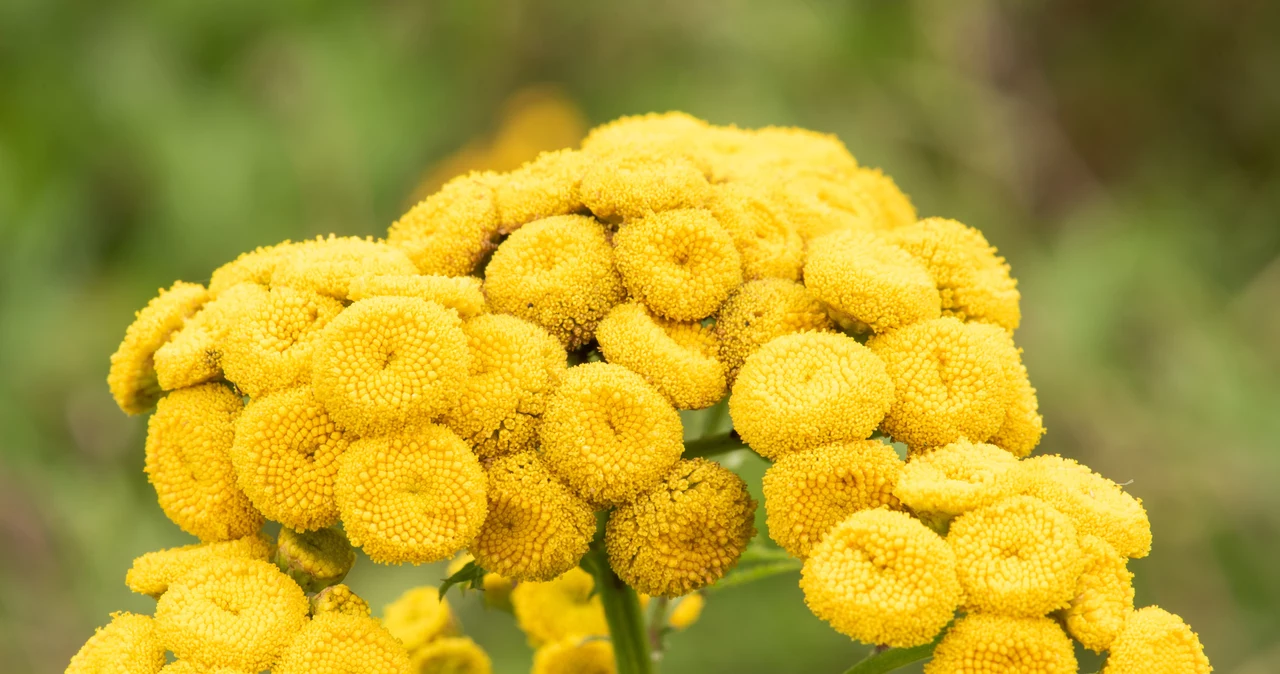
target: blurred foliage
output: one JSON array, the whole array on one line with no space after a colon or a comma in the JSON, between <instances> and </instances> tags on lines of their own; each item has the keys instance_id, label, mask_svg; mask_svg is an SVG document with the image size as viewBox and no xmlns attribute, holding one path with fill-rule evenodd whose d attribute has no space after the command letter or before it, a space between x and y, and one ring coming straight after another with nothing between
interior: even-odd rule
<instances>
[{"instance_id":1,"label":"blurred foliage","mask_svg":"<svg viewBox=\"0 0 1280 674\"><path fill-rule=\"evenodd\" d=\"M1154 555L1134 562L1139 604L1158 603L1190 619L1220 673L1280 671L1280 489L1280 77L1280 4L1260 0L1184 3L1135 0L768 2L761 0L374 2L367 3L8 0L0 5L0 467L0 662L13 674L56 671L112 609L150 610L151 599L128 594L122 575L135 554L188 540L163 518L141 471L144 420L123 418L105 392L107 358L135 309L172 279L204 280L215 265L257 245L322 233L379 234L401 211L427 168L466 148L491 149L504 134L503 101L527 85L554 81L594 124L628 113L679 108L717 123L799 125L840 134L862 162L889 170L926 214L945 214L982 228L1012 263L1024 293L1024 328L1018 333L1051 430L1040 450L1078 457L1145 499L1156 531ZM666 671L839 672L866 651L808 615L792 575L712 596L700 624L670 640ZM461 618L503 672L525 671L530 655L509 618L466 601ZM410 584L439 581L443 567L378 568L362 559L347 580L377 608ZM738 470L757 480L763 462L744 456Z\"/></svg>"}]
</instances>

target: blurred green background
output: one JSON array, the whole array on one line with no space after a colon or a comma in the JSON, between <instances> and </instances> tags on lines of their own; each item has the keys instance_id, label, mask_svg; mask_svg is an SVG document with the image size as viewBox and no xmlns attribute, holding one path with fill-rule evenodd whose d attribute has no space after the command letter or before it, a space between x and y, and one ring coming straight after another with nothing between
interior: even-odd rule
<instances>
[{"instance_id":1,"label":"blurred green background","mask_svg":"<svg viewBox=\"0 0 1280 674\"><path fill-rule=\"evenodd\" d=\"M1133 562L1139 605L1158 603L1191 621L1219 672L1262 674L1280 671L1280 122L1280 3L1242 0L1173 3L1156 0L769 2L762 0L693 0L609 3L504 1L321 3L298 0L206 2L4 0L0 10L0 669L15 674L58 671L112 609L151 610L152 601L128 593L122 577L134 555L190 540L163 517L141 472L144 419L128 419L112 405L104 381L109 357L134 311L173 279L205 280L213 267L256 245L323 233L378 234L402 211L426 170L459 149L499 133L508 97L532 83L557 83L591 124L638 111L681 109L718 123L798 125L839 134L862 163L884 167L911 194L922 214L951 216L981 228L1011 261L1024 293L1024 326L1018 334L1050 431L1040 449L1080 459L1142 497L1151 514L1156 543L1151 557ZM670 640L667 671L838 672L865 651L807 614L792 576L713 595L700 624ZM499 672L527 671L529 652L506 614L483 612L472 598L461 602L464 627L493 653ZM365 560L350 579L378 607L408 585L438 580L439 568L377 568Z\"/></svg>"}]
</instances>

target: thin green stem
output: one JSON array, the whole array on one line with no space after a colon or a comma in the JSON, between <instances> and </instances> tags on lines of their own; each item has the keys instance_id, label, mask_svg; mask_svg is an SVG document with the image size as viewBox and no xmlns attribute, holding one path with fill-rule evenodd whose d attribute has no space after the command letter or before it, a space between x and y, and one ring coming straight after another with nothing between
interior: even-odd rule
<instances>
[{"instance_id":1,"label":"thin green stem","mask_svg":"<svg viewBox=\"0 0 1280 674\"><path fill-rule=\"evenodd\" d=\"M892 648L883 650L876 648L863 660L847 670L844 674L881 674L892 671L909 664L930 658L933 654L934 650L941 639L941 635L931 643L910 648Z\"/></svg>"},{"instance_id":2,"label":"thin green stem","mask_svg":"<svg viewBox=\"0 0 1280 674\"><path fill-rule=\"evenodd\" d=\"M683 458L710 457L746 447L737 433L732 432L697 439L685 443Z\"/></svg>"},{"instance_id":3,"label":"thin green stem","mask_svg":"<svg viewBox=\"0 0 1280 674\"><path fill-rule=\"evenodd\" d=\"M618 674L652 674L653 666L645 623L637 594L612 571L604 552L594 544L583 561L583 567L594 575L596 592L601 598L614 649Z\"/></svg>"}]
</instances>

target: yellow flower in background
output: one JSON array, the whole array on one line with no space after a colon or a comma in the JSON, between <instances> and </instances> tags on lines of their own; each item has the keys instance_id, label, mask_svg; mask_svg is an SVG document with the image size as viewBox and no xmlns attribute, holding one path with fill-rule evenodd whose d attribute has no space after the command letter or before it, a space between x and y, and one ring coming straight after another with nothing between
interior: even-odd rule
<instances>
[{"instance_id":1,"label":"yellow flower in background","mask_svg":"<svg viewBox=\"0 0 1280 674\"><path fill-rule=\"evenodd\" d=\"M940 317L940 297L926 268L911 256L871 231L840 230L811 241L804 270L805 286L842 317L842 322L852 321L877 333Z\"/></svg>"},{"instance_id":2,"label":"yellow flower in background","mask_svg":"<svg viewBox=\"0 0 1280 674\"><path fill-rule=\"evenodd\" d=\"M165 662L165 646L157 637L153 619L148 616L122 612L111 614L112 621L107 625L96 629L94 633L72 658L65 674L98 674L104 672L121 672L127 674L154 674L160 671Z\"/></svg>"},{"instance_id":3,"label":"yellow flower in background","mask_svg":"<svg viewBox=\"0 0 1280 674\"><path fill-rule=\"evenodd\" d=\"M925 674L949 674L960 672L979 674L1073 674L1077 671L1077 663L1070 640L1055 621L1042 617L1016 617L971 613L957 621L935 650L933 659L923 667Z\"/></svg>"},{"instance_id":4,"label":"yellow flower in background","mask_svg":"<svg viewBox=\"0 0 1280 674\"><path fill-rule=\"evenodd\" d=\"M541 647L535 652L531 674L616 674L617 667L611 642L605 639L573 635Z\"/></svg>"},{"instance_id":5,"label":"yellow flower in background","mask_svg":"<svg viewBox=\"0 0 1280 674\"><path fill-rule=\"evenodd\" d=\"M273 674L347 674L351 672L366 674L411 674L410 662L404 647L376 620L368 617L332 612L317 614L293 639L277 666L272 669Z\"/></svg>"},{"instance_id":6,"label":"yellow flower in background","mask_svg":"<svg viewBox=\"0 0 1280 674\"><path fill-rule=\"evenodd\" d=\"M1001 448L991 445L961 440L936 449L911 455L894 490L894 495L916 512L946 515L957 515L995 502L1013 493L1015 481L1006 475L1019 464L1017 459Z\"/></svg>"},{"instance_id":7,"label":"yellow flower in background","mask_svg":"<svg viewBox=\"0 0 1280 674\"><path fill-rule=\"evenodd\" d=\"M834 332L834 325L820 301L804 285L783 279L762 279L743 283L720 309L714 328L720 344L719 357L727 369L728 382L732 384L745 361L767 343L780 336L801 332Z\"/></svg>"},{"instance_id":8,"label":"yellow flower in background","mask_svg":"<svg viewBox=\"0 0 1280 674\"><path fill-rule=\"evenodd\" d=\"M305 384L310 377L312 362L323 328L343 311L343 304L337 299L311 291L281 286L270 289L258 286L248 286L242 293L233 322L222 344L221 365L227 379L249 396L254 397Z\"/></svg>"},{"instance_id":9,"label":"yellow flower in background","mask_svg":"<svg viewBox=\"0 0 1280 674\"><path fill-rule=\"evenodd\" d=\"M127 329L123 340L111 357L111 366L107 381L110 391L118 406L128 414L142 414L156 404L161 392L154 366L153 354L165 344L172 334L182 328L186 319L196 313L209 299L209 293L203 286L179 281L168 290L163 290L141 310L137 312L134 322Z\"/></svg>"},{"instance_id":10,"label":"yellow flower in background","mask_svg":"<svg viewBox=\"0 0 1280 674\"><path fill-rule=\"evenodd\" d=\"M741 259L728 232L717 221L706 209L680 208L647 214L625 222L614 236L617 268L630 295L656 313L674 320L700 320L714 313L743 281Z\"/></svg>"},{"instance_id":11,"label":"yellow flower in background","mask_svg":"<svg viewBox=\"0 0 1280 674\"><path fill-rule=\"evenodd\" d=\"M698 409L711 406L723 398L726 391L725 369L718 359L719 345L713 329L696 322L682 323L655 316L641 304L632 302L615 306L597 328L596 335L601 352L608 362L618 364L640 374L671 401L677 409Z\"/></svg>"},{"instance_id":12,"label":"yellow flower in background","mask_svg":"<svg viewBox=\"0 0 1280 674\"><path fill-rule=\"evenodd\" d=\"M1154 605L1130 613L1121 634L1111 643L1109 657L1101 674L1208 674L1212 669L1196 633L1178 616Z\"/></svg>"},{"instance_id":13,"label":"yellow flower in background","mask_svg":"<svg viewBox=\"0 0 1280 674\"><path fill-rule=\"evenodd\" d=\"M253 534L243 538L230 540L196 544L150 552L136 558L126 575L125 584L134 592L157 598L165 592L169 585L192 570L205 566L214 558L241 558L268 561L274 555L275 544L260 534Z\"/></svg>"},{"instance_id":14,"label":"yellow flower in background","mask_svg":"<svg viewBox=\"0 0 1280 674\"><path fill-rule=\"evenodd\" d=\"M416 674L492 674L492 662L483 649L470 638L462 637L443 637L435 640L416 650L411 657L411 670Z\"/></svg>"},{"instance_id":15,"label":"yellow flower in background","mask_svg":"<svg viewBox=\"0 0 1280 674\"><path fill-rule=\"evenodd\" d=\"M325 588L311 597L310 602L312 615L333 612L357 616L371 616L371 608L367 601L357 595L346 584L336 584Z\"/></svg>"},{"instance_id":16,"label":"yellow flower in background","mask_svg":"<svg viewBox=\"0 0 1280 674\"><path fill-rule=\"evenodd\" d=\"M1073 460L1054 455L1044 455L1022 461L1014 477L1017 491L1043 500L1070 518L1081 535L1095 535L1109 543L1122 556L1130 558L1144 557L1149 553L1152 539L1149 520L1140 500L1128 494L1117 484Z\"/></svg>"},{"instance_id":17,"label":"yellow flower in background","mask_svg":"<svg viewBox=\"0 0 1280 674\"><path fill-rule=\"evenodd\" d=\"M449 602L440 595L437 588L430 586L421 586L406 591L384 609L383 622L388 632L392 635L410 651L414 651L435 640L456 633L457 627Z\"/></svg>"},{"instance_id":18,"label":"yellow flower in background","mask_svg":"<svg viewBox=\"0 0 1280 674\"><path fill-rule=\"evenodd\" d=\"M483 577L481 583L483 603L487 606L509 612L513 611L510 597L515 585L515 581L492 572L486 572ZM460 571L467 564L474 561L474 557L469 553L461 553L450 562L447 568L447 577L451 577Z\"/></svg>"},{"instance_id":19,"label":"yellow flower in background","mask_svg":"<svg viewBox=\"0 0 1280 674\"><path fill-rule=\"evenodd\" d=\"M511 594L511 602L518 625L527 637L530 644L535 647L577 635L608 635L608 628L600 596L595 591L595 582L591 575L580 568L575 567L556 579L546 582L527 582L517 584Z\"/></svg>"},{"instance_id":20,"label":"yellow flower in background","mask_svg":"<svg viewBox=\"0 0 1280 674\"><path fill-rule=\"evenodd\" d=\"M678 631L686 629L696 622L700 617L706 601L703 593L692 593L675 599L667 617L667 624Z\"/></svg>"},{"instance_id":21,"label":"yellow flower in background","mask_svg":"<svg viewBox=\"0 0 1280 674\"><path fill-rule=\"evenodd\" d=\"M486 312L486 301L481 289L481 279L469 276L457 277L409 274L405 275L369 275L356 277L351 280L347 298L354 302L375 297L411 297L434 302L456 312L461 319L469 319Z\"/></svg>"},{"instance_id":22,"label":"yellow flower in background","mask_svg":"<svg viewBox=\"0 0 1280 674\"><path fill-rule=\"evenodd\" d=\"M1084 569L1077 582L1076 592L1069 606L1064 612L1064 621L1068 634L1095 653L1108 649L1124 628L1127 619L1134 609L1134 589L1132 585L1133 574L1127 569L1127 559L1118 554L1108 543L1097 536L1081 536L1080 543L1085 559Z\"/></svg>"}]
</instances>

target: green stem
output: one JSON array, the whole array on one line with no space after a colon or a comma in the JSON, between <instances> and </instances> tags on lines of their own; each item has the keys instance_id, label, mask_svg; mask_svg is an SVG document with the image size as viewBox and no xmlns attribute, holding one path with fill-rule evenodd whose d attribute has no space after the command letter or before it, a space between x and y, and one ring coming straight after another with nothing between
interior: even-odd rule
<instances>
[{"instance_id":1,"label":"green stem","mask_svg":"<svg viewBox=\"0 0 1280 674\"><path fill-rule=\"evenodd\" d=\"M909 648L891 648L886 650L874 649L865 659L846 670L845 674L881 674L895 670L906 665L926 659L931 657L941 637L926 645Z\"/></svg>"},{"instance_id":2,"label":"green stem","mask_svg":"<svg viewBox=\"0 0 1280 674\"><path fill-rule=\"evenodd\" d=\"M594 544L583 561L583 566L594 575L596 591L601 598L614 649L618 674L651 674L653 666L644 620L636 593L613 572L603 551Z\"/></svg>"},{"instance_id":3,"label":"green stem","mask_svg":"<svg viewBox=\"0 0 1280 674\"><path fill-rule=\"evenodd\" d=\"M732 432L696 439L685 443L683 458L710 457L746 447L737 433Z\"/></svg>"}]
</instances>

